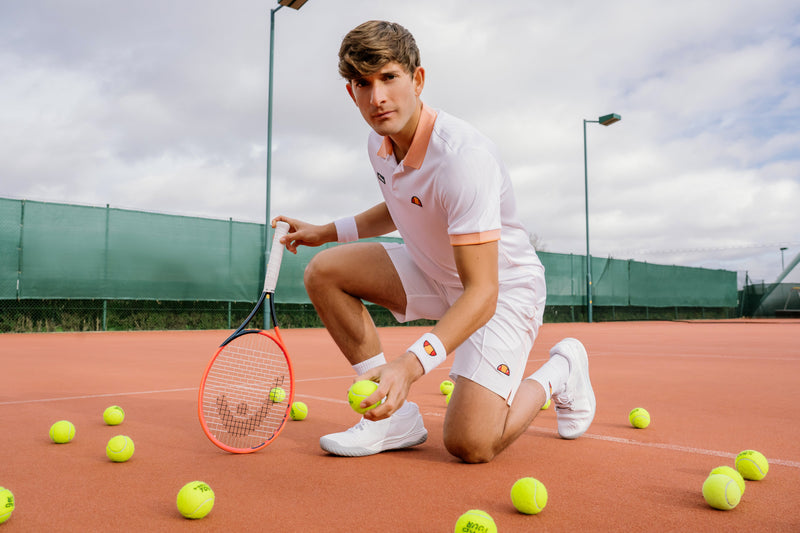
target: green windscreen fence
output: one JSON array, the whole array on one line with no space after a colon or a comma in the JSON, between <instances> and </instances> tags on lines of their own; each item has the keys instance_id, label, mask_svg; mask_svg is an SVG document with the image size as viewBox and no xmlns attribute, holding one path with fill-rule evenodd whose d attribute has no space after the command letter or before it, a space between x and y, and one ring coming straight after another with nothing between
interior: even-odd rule
<instances>
[{"instance_id":1,"label":"green windscreen fence","mask_svg":"<svg viewBox=\"0 0 800 533\"><path fill-rule=\"evenodd\" d=\"M0 239L3 257L0 279L0 298L51 299L91 298L102 299L195 300L252 301L254 292L259 293L258 281L263 255L263 225L147 213L117 209L22 201L0 200L0 217L3 221ZM16 227L9 222L16 219Z\"/></svg>"},{"instance_id":2,"label":"green windscreen fence","mask_svg":"<svg viewBox=\"0 0 800 533\"><path fill-rule=\"evenodd\" d=\"M262 224L169 215L111 208L91 207L0 198L0 300L53 299L172 300L254 302L262 290L265 235ZM593 302L596 306L699 307L737 307L736 272L651 264L629 260L592 258ZM548 305L580 306L586 303L586 256L539 252L546 271ZM285 253L278 285L279 303L309 303L303 284L303 270L318 249L301 248L298 254Z\"/></svg>"},{"instance_id":3,"label":"green windscreen fence","mask_svg":"<svg viewBox=\"0 0 800 533\"><path fill-rule=\"evenodd\" d=\"M736 307L738 295L735 290L737 281L736 272L686 267L676 267L630 261L630 305L637 306L664 307L673 306L696 307Z\"/></svg>"},{"instance_id":4,"label":"green windscreen fence","mask_svg":"<svg viewBox=\"0 0 800 533\"><path fill-rule=\"evenodd\" d=\"M586 297L586 257L579 255L538 252L540 259L545 267L548 305L584 305ZM630 261L622 260L592 258L593 300L594 305L617 306L630 306L629 267Z\"/></svg>"}]
</instances>

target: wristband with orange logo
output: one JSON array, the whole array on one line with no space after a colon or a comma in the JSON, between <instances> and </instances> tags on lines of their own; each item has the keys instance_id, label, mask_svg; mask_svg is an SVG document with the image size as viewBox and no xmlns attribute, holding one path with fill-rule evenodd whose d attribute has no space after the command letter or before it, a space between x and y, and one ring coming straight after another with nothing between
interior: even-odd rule
<instances>
[{"instance_id":1,"label":"wristband with orange logo","mask_svg":"<svg viewBox=\"0 0 800 533\"><path fill-rule=\"evenodd\" d=\"M409 347L407 351L414 353L423 367L425 375L444 361L447 355L444 345L437 336L432 333L424 333L413 345Z\"/></svg>"}]
</instances>

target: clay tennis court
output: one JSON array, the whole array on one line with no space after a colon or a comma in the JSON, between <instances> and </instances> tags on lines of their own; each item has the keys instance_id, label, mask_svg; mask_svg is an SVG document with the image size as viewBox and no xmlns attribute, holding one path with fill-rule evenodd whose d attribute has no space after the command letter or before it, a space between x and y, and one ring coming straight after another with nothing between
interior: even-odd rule
<instances>
[{"instance_id":1,"label":"clay tennis court","mask_svg":"<svg viewBox=\"0 0 800 533\"><path fill-rule=\"evenodd\" d=\"M420 406L430 435L427 442L416 448L361 458L327 456L317 445L320 435L344 430L359 419L344 400L354 374L323 329L284 330L284 338L294 362L297 399L308 403L309 415L305 421L290 421L275 443L254 454L231 455L210 444L199 426L196 402L200 377L212 353L229 331L0 334L2 365L0 376L0 483L16 496L16 511L0 529L3 533L19 531L115 531L452 532L458 515L474 507L492 514L500 532L535 531L800 531L800 320L738 321L545 324L530 358L529 373L546 359L549 347L566 335L580 338L587 347L598 407L596 418L587 434L572 442L558 438L553 408L539 415L529 430L491 464L465 465L449 455L441 442L445 402L438 385L446 376L449 361L421 379L409 395ZM763 481L748 481L741 503L731 511L714 511L702 500L701 485L712 467L733 464L734 455L748 447L762 452L770 461L769 473ZM180 486L196 479L209 483L216 493L216 504L209 516L197 522L182 518L174 504ZM543 512L533 517L517 513L509 500L511 484L528 475L545 483L550 498ZM104 451L107 440L120 432L135 440L136 453L128 463L110 463ZM380 329L387 354L401 350L422 333L417 327ZM70 444L51 444L48 427L60 418L72 421L78 430ZM626 416L632 407L646 407L653 417L649 429L631 428ZM113 428L102 423L102 411L112 403L124 407L127 417L123 424Z\"/></svg>"}]
</instances>

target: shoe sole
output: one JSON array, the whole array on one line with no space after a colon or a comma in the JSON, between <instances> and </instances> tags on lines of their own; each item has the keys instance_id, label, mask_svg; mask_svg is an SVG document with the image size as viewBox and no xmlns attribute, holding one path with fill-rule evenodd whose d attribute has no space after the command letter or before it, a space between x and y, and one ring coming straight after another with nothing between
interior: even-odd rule
<instances>
[{"instance_id":1,"label":"shoe sole","mask_svg":"<svg viewBox=\"0 0 800 533\"><path fill-rule=\"evenodd\" d=\"M399 439L391 439L388 443L384 442L380 449L357 447L345 447L330 439L328 439L324 436L320 438L320 445L323 450L334 455L349 457L358 457L372 455L388 451L412 447L423 443L427 440L428 434L427 429L420 435L413 435Z\"/></svg>"},{"instance_id":2,"label":"shoe sole","mask_svg":"<svg viewBox=\"0 0 800 533\"><path fill-rule=\"evenodd\" d=\"M596 413L596 399L590 379L588 364L588 354L580 341L569 338L561 341L570 346L570 350L574 349L578 350L579 356L574 358L575 362L580 365L582 372L584 376L590 392L591 417L583 430L575 433L563 434L559 431L561 438L568 440L572 440L576 439L585 433L590 426Z\"/></svg>"}]
</instances>

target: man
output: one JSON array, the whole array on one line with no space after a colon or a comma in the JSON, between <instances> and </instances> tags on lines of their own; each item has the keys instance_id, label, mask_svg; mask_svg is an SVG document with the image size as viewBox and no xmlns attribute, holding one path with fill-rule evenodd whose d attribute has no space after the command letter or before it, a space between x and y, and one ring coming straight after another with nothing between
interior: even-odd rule
<instances>
[{"instance_id":1,"label":"man","mask_svg":"<svg viewBox=\"0 0 800 533\"><path fill-rule=\"evenodd\" d=\"M426 440L427 433L417 406L406 399L412 383L450 356L455 385L444 422L444 441L448 452L468 463L488 462L523 433L551 395L556 406L560 436L576 439L587 429L595 414L595 399L589 379L587 352L576 339L564 339L551 350L551 359L527 379L522 380L527 359L542 320L545 302L544 270L518 218L510 179L494 145L468 124L421 103L425 74L413 36L399 24L370 20L345 35L339 53L339 72L347 83L347 91L371 129L367 150L385 201L353 217L318 226L283 216L275 218L290 223L290 232L281 241L294 253L299 245L315 246L334 241L344 243L398 231L405 243L353 243L324 250L313 258L305 271L305 285L310 298L330 334L361 379L375 380L380 386L361 406L372 405L383 397L385 402L366 413L356 427L320 438L321 448L336 455L359 456L418 445ZM387 307L400 322L423 318L438 320L435 327L402 353L386 361L374 324L361 300Z\"/></svg>"}]
</instances>

